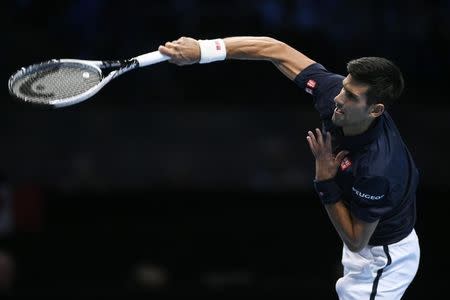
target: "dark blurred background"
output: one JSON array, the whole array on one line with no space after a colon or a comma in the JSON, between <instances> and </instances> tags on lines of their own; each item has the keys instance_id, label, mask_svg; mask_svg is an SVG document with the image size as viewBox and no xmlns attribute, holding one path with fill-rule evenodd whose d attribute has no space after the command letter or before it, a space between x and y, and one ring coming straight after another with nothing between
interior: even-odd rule
<instances>
[{"instance_id":1,"label":"dark blurred background","mask_svg":"<svg viewBox=\"0 0 450 300\"><path fill-rule=\"evenodd\" d=\"M418 193L418 217L416 229L421 240L422 258L419 273L403 299L415 299L445 295L449 264L444 243L448 233L447 216L449 155L444 145L450 128L450 112L447 74L449 69L450 1L349 1L315 0L205 1L187 0L145 1L87 0L57 1L13 0L0 3L2 36L0 124L0 296L63 296L67 299L80 299L90 296L215 296L264 295L319 299L335 299L334 285L340 271L341 242L312 189L314 166L305 138L306 131L320 125L310 97L267 62L231 61L184 67L163 63L129 73L112 82L91 100L64 109L50 110L18 103L8 95L7 86L8 77L20 67L52 58L123 59L156 50L160 44L185 36L203 39L239 35L262 35L274 37L293 46L334 72L344 74L346 61L363 56L384 56L396 62L403 71L406 82L405 93L391 112L421 172L421 182Z\"/></svg>"}]
</instances>

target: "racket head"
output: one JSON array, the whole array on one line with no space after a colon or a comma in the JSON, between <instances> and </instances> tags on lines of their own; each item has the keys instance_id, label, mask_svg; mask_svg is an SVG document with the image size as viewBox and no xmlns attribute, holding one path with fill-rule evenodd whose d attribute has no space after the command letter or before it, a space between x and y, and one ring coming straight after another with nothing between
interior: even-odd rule
<instances>
[{"instance_id":1,"label":"racket head","mask_svg":"<svg viewBox=\"0 0 450 300\"><path fill-rule=\"evenodd\" d=\"M18 100L39 105L50 106L56 108L75 104L85 100L97 93L107 82L104 81L102 72L99 66L100 62L69 59L54 59L25 67L19 70L10 77L8 84L10 94L17 98Z\"/></svg>"}]
</instances>

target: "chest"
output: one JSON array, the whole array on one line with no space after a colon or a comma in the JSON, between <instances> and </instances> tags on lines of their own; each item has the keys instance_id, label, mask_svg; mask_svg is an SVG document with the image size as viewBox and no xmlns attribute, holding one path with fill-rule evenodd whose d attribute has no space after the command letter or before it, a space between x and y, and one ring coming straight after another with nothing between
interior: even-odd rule
<instances>
[{"instance_id":1,"label":"chest","mask_svg":"<svg viewBox=\"0 0 450 300\"><path fill-rule=\"evenodd\" d=\"M353 158L347 155L344 159L338 169L338 172L336 176L336 181L339 186L342 190L344 195L343 196L344 202L348 202L352 196L352 188L354 184L355 180L355 162Z\"/></svg>"}]
</instances>

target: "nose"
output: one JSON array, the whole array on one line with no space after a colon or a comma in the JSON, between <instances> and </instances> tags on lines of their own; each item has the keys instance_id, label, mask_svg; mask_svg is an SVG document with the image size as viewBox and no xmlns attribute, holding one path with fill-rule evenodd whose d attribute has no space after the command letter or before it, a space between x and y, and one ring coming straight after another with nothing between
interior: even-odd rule
<instances>
[{"instance_id":1,"label":"nose","mask_svg":"<svg viewBox=\"0 0 450 300\"><path fill-rule=\"evenodd\" d=\"M343 98L342 96L343 92L341 91L334 99L335 104L338 106L342 106L343 104Z\"/></svg>"}]
</instances>

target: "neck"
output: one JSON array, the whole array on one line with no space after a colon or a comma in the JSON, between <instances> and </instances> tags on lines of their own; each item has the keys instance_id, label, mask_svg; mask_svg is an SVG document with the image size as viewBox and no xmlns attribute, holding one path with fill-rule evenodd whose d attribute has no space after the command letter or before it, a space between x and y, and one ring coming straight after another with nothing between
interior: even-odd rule
<instances>
[{"instance_id":1,"label":"neck","mask_svg":"<svg viewBox=\"0 0 450 300\"><path fill-rule=\"evenodd\" d=\"M359 135L363 133L368 130L375 120L376 119L369 119L354 125L347 126L342 128L345 137L346 136L352 136Z\"/></svg>"}]
</instances>

